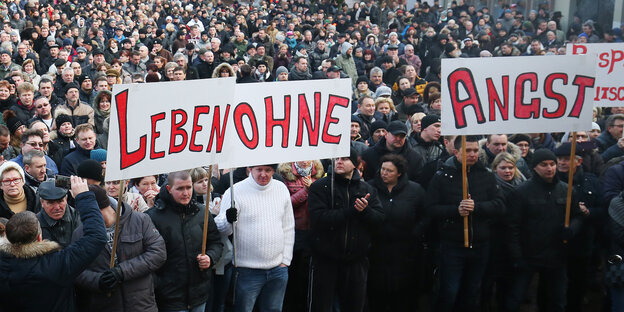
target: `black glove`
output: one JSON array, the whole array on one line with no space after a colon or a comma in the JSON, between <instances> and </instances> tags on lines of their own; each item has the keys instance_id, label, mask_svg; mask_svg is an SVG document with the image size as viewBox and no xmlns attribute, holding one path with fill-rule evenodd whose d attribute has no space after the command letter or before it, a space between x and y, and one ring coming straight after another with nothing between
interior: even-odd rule
<instances>
[{"instance_id":1,"label":"black glove","mask_svg":"<svg viewBox=\"0 0 624 312\"><path fill-rule=\"evenodd\" d=\"M571 240L574 236L573 230L569 227L565 227L565 225L562 229L561 233L562 237L562 240L567 241Z\"/></svg>"},{"instance_id":2,"label":"black glove","mask_svg":"<svg viewBox=\"0 0 624 312\"><path fill-rule=\"evenodd\" d=\"M237 221L237 209L235 208L228 208L226 211L226 218L229 223L233 223Z\"/></svg>"},{"instance_id":3,"label":"black glove","mask_svg":"<svg viewBox=\"0 0 624 312\"><path fill-rule=\"evenodd\" d=\"M112 290L114 288L124 280L124 276L122 270L117 266L104 272L100 275L99 284L99 289L105 292Z\"/></svg>"}]
</instances>

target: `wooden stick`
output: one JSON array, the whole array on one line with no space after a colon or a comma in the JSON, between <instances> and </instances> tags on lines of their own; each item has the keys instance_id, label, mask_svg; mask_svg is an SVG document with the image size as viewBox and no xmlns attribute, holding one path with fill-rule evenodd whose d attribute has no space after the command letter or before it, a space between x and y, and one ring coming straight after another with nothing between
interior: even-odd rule
<instances>
[{"instance_id":1,"label":"wooden stick","mask_svg":"<svg viewBox=\"0 0 624 312\"><path fill-rule=\"evenodd\" d=\"M576 132L572 132L572 137L570 157L570 161L568 177L568 184L566 205L565 220L564 224L567 229L570 223L570 213L572 196L573 186L573 179L576 167L576 149L577 141ZM564 244L568 242L564 240Z\"/></svg>"},{"instance_id":2,"label":"wooden stick","mask_svg":"<svg viewBox=\"0 0 624 312\"><path fill-rule=\"evenodd\" d=\"M122 199L125 189L125 180L121 180L120 187L118 198L118 202L116 212L116 218L114 232L113 244L111 252L111 257L109 267L112 268L115 266L115 258L116 252L119 233L119 227L121 211L123 208L123 199Z\"/></svg>"},{"instance_id":3,"label":"wooden stick","mask_svg":"<svg viewBox=\"0 0 624 312\"><path fill-rule=\"evenodd\" d=\"M212 175L213 165L210 165L209 168L208 186L208 190L206 202L206 206L204 220L203 233L202 250L201 254L205 256L206 248L207 237L209 218L209 208L211 197L211 179Z\"/></svg>"},{"instance_id":4,"label":"wooden stick","mask_svg":"<svg viewBox=\"0 0 624 312\"><path fill-rule=\"evenodd\" d=\"M465 134L462 138L462 178L463 200L468 199L468 186L467 175L466 152L466 137ZM464 230L464 247L469 248L469 223L468 216L463 216Z\"/></svg>"}]
</instances>

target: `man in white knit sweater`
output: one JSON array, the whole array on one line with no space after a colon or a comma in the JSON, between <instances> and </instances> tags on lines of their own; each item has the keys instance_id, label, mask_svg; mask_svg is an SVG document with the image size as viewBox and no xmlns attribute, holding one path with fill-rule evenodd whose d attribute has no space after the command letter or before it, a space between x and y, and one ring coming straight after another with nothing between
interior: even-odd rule
<instances>
[{"instance_id":1,"label":"man in white knit sweater","mask_svg":"<svg viewBox=\"0 0 624 312\"><path fill-rule=\"evenodd\" d=\"M257 298L259 311L263 312L274 311L281 311L288 278L288 267L292 259L294 240L294 219L292 206L288 189L283 183L271 179L278 165L251 166L250 177L234 185L234 196L235 208L231 207L231 189L227 190L222 197L220 213L215 219L219 231L227 235L234 233L235 251L233 262L235 266L235 280L234 308L236 312L248 312L252 311Z\"/></svg>"}]
</instances>

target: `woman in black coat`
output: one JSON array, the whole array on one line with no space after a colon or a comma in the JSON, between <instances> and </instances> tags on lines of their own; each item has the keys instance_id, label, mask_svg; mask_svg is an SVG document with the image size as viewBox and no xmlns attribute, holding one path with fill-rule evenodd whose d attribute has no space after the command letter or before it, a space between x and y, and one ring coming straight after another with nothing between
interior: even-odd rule
<instances>
[{"instance_id":1,"label":"woman in black coat","mask_svg":"<svg viewBox=\"0 0 624 312\"><path fill-rule=\"evenodd\" d=\"M368 290L369 308L370 312L383 311L414 311L417 307L417 301L414 297L418 289L418 281L422 280L418 275L419 261L422 251L422 238L427 222L424 209L425 191L420 185L409 180L406 174L407 168L407 161L400 155L388 154L381 158L381 168L379 174L371 183L376 188L385 213L385 221L374 236L369 254L370 266L368 280Z\"/></svg>"}]
</instances>

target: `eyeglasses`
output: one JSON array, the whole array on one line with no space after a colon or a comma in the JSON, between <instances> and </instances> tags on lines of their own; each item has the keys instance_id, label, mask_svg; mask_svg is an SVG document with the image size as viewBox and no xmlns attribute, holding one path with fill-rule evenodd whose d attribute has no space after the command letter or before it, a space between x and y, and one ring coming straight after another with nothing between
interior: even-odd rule
<instances>
[{"instance_id":1,"label":"eyeglasses","mask_svg":"<svg viewBox=\"0 0 624 312\"><path fill-rule=\"evenodd\" d=\"M44 147L44 144L43 143L33 142L27 142L25 143L31 146L36 148L37 147Z\"/></svg>"},{"instance_id":2,"label":"eyeglasses","mask_svg":"<svg viewBox=\"0 0 624 312\"><path fill-rule=\"evenodd\" d=\"M6 180L2 180L2 185L5 186L16 185L22 182L24 180L21 178L15 178L17 179Z\"/></svg>"}]
</instances>

